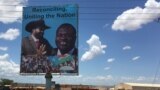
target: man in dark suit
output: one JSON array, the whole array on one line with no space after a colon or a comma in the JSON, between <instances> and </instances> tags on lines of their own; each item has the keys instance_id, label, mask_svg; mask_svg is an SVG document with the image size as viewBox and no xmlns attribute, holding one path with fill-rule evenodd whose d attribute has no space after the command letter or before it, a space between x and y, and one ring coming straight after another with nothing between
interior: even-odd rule
<instances>
[{"instance_id":1,"label":"man in dark suit","mask_svg":"<svg viewBox=\"0 0 160 90\"><path fill-rule=\"evenodd\" d=\"M76 47L75 48L76 36L77 38L76 34L76 30L72 25L68 23L63 23L65 24L60 25L57 30L56 32L56 36L55 41L57 48L54 49L54 51L56 55L58 58L58 60L53 63L57 65L54 66L58 67L58 70L67 72L72 73L76 73L78 69L78 65L77 67L78 61L78 51Z\"/></svg>"},{"instance_id":2,"label":"man in dark suit","mask_svg":"<svg viewBox=\"0 0 160 90\"><path fill-rule=\"evenodd\" d=\"M56 33L56 41L55 39L57 47L57 48L56 52L57 50L57 55L59 52L62 56L63 55L70 52L71 51L73 52L70 54L75 55L77 55L77 48L75 47L76 37L76 29L70 24L66 23L61 25L60 25L57 30Z\"/></svg>"},{"instance_id":3,"label":"man in dark suit","mask_svg":"<svg viewBox=\"0 0 160 90\"><path fill-rule=\"evenodd\" d=\"M27 32L31 33L31 35L23 38L22 43L22 55L34 55L38 53L37 51L41 49L42 51L42 48L44 52L42 53L45 55L50 55L51 53L52 47L47 40L43 37L44 33L44 31L50 28L49 26L45 25L45 24L44 20L40 19L41 20L32 21L27 24L25 28Z\"/></svg>"},{"instance_id":4,"label":"man in dark suit","mask_svg":"<svg viewBox=\"0 0 160 90\"><path fill-rule=\"evenodd\" d=\"M47 61L47 56L50 56L53 49L52 47L47 40L43 37L44 33L44 31L50 28L50 27L46 25L43 19L39 19L41 20L32 21L27 24L25 28L26 31L30 33L30 36L25 37L24 36L22 40L21 61L21 72L24 73L43 73L48 72L50 68L50 63L48 59Z\"/></svg>"}]
</instances>

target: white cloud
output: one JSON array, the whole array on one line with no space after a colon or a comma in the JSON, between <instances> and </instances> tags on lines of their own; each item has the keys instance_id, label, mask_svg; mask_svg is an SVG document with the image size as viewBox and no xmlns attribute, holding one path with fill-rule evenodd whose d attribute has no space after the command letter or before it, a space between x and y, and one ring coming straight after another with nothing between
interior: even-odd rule
<instances>
[{"instance_id":1,"label":"white cloud","mask_svg":"<svg viewBox=\"0 0 160 90\"><path fill-rule=\"evenodd\" d=\"M96 76L95 79L100 80L110 80L114 78L110 75L106 75L108 76Z\"/></svg>"},{"instance_id":2,"label":"white cloud","mask_svg":"<svg viewBox=\"0 0 160 90\"><path fill-rule=\"evenodd\" d=\"M55 79L57 83L59 83L63 84L61 83L66 84L81 84L86 85L84 84L89 85L106 85L106 82L108 86L108 82L110 84L114 84L112 83L111 83L113 79L114 79L112 75L105 75L93 76L89 75L91 76L83 76L79 75L81 76L70 76L72 77L68 76L60 76L60 78L56 76L53 77L55 82Z\"/></svg>"},{"instance_id":3,"label":"white cloud","mask_svg":"<svg viewBox=\"0 0 160 90\"><path fill-rule=\"evenodd\" d=\"M114 84L113 81L114 79L112 75L101 75L97 76L85 76L82 78L80 78L81 82L79 82L85 84L90 85L107 85L105 84L109 85L113 85Z\"/></svg>"},{"instance_id":4,"label":"white cloud","mask_svg":"<svg viewBox=\"0 0 160 90\"><path fill-rule=\"evenodd\" d=\"M106 45L102 45L101 41L100 41L98 36L94 34L93 34L89 40L87 40L87 44L89 44L89 50L88 50L82 55L81 60L84 61L93 59L95 57L100 54L104 54L105 52L105 50L104 49L108 46Z\"/></svg>"},{"instance_id":5,"label":"white cloud","mask_svg":"<svg viewBox=\"0 0 160 90\"><path fill-rule=\"evenodd\" d=\"M9 50L8 49L8 47L1 47L0 45L0 50L5 51Z\"/></svg>"},{"instance_id":6,"label":"white cloud","mask_svg":"<svg viewBox=\"0 0 160 90\"><path fill-rule=\"evenodd\" d=\"M19 71L19 65L14 62L11 60L10 59L8 54L3 54L5 55L0 55L0 73L3 74L1 73L8 75L17 74Z\"/></svg>"},{"instance_id":7,"label":"white cloud","mask_svg":"<svg viewBox=\"0 0 160 90\"><path fill-rule=\"evenodd\" d=\"M121 82L131 82L134 83L132 82L141 83L153 83L153 79L155 79L153 77L139 76L121 76L119 77L114 77L114 81L115 80L120 83ZM155 83L160 83L159 80L160 78L157 78L157 82Z\"/></svg>"},{"instance_id":8,"label":"white cloud","mask_svg":"<svg viewBox=\"0 0 160 90\"><path fill-rule=\"evenodd\" d=\"M103 27L103 28L107 28L109 25L110 24L105 24Z\"/></svg>"},{"instance_id":9,"label":"white cloud","mask_svg":"<svg viewBox=\"0 0 160 90\"><path fill-rule=\"evenodd\" d=\"M55 81L57 82L55 83L66 84L76 84L91 85L115 85L117 83L126 82L130 82L145 83L152 83L153 81L153 77L137 76L118 76L106 75L90 76L83 76L79 75L81 76L53 76L52 80ZM45 83L45 79L44 76L23 76L17 75L15 76L14 77L14 80L16 77L16 82L18 78L18 82L19 81L26 83L26 82L31 83L31 82L34 83L32 82L37 83ZM157 82L155 83L158 83L159 78L157 78ZM9 77L13 77L14 76L12 76Z\"/></svg>"},{"instance_id":10,"label":"white cloud","mask_svg":"<svg viewBox=\"0 0 160 90\"><path fill-rule=\"evenodd\" d=\"M28 0L0 0L0 6L1 4L0 9L1 12L0 17L0 22L7 24L7 23L11 23L15 22L20 21L20 20L22 17L22 8Z\"/></svg>"},{"instance_id":11,"label":"white cloud","mask_svg":"<svg viewBox=\"0 0 160 90\"><path fill-rule=\"evenodd\" d=\"M131 9L124 11L121 15L120 14L114 22L112 26L112 29L116 31L120 30L121 31L126 31L124 30L131 31L136 30L141 28L143 26L141 25L147 24L155 20L156 18L157 20L160 16L160 2L158 2L155 0L147 0L146 4L145 2L145 6L144 8L138 7L138 6L133 9Z\"/></svg>"},{"instance_id":12,"label":"white cloud","mask_svg":"<svg viewBox=\"0 0 160 90\"><path fill-rule=\"evenodd\" d=\"M5 55L0 55L0 77L10 79L16 81L14 82L28 83L32 83L30 82L35 83L39 83L41 79L45 78L44 77L34 76L23 76L19 75L19 66L20 68L19 64L18 64L11 60L10 56L8 55L10 54L3 54Z\"/></svg>"},{"instance_id":13,"label":"white cloud","mask_svg":"<svg viewBox=\"0 0 160 90\"><path fill-rule=\"evenodd\" d=\"M137 79L137 81L142 81L146 79L144 76L139 76Z\"/></svg>"},{"instance_id":14,"label":"white cloud","mask_svg":"<svg viewBox=\"0 0 160 90\"><path fill-rule=\"evenodd\" d=\"M82 75L78 75L77 78L82 78L84 76Z\"/></svg>"},{"instance_id":15,"label":"white cloud","mask_svg":"<svg viewBox=\"0 0 160 90\"><path fill-rule=\"evenodd\" d=\"M0 39L11 40L13 40L17 38L20 34L19 30L17 29L12 28L8 29L5 33L0 33Z\"/></svg>"},{"instance_id":16,"label":"white cloud","mask_svg":"<svg viewBox=\"0 0 160 90\"><path fill-rule=\"evenodd\" d=\"M131 46L125 46L121 49L126 50L130 50L131 48Z\"/></svg>"},{"instance_id":17,"label":"white cloud","mask_svg":"<svg viewBox=\"0 0 160 90\"><path fill-rule=\"evenodd\" d=\"M5 55L0 55L0 60L7 60L9 56L8 54L3 54Z\"/></svg>"},{"instance_id":18,"label":"white cloud","mask_svg":"<svg viewBox=\"0 0 160 90\"><path fill-rule=\"evenodd\" d=\"M113 62L115 59L116 58L110 58L106 61L109 63Z\"/></svg>"},{"instance_id":19,"label":"white cloud","mask_svg":"<svg viewBox=\"0 0 160 90\"><path fill-rule=\"evenodd\" d=\"M124 82L128 81L126 82L130 81L133 81L135 79L133 77L129 77L121 76L120 79L120 81Z\"/></svg>"},{"instance_id":20,"label":"white cloud","mask_svg":"<svg viewBox=\"0 0 160 90\"><path fill-rule=\"evenodd\" d=\"M104 70L109 70L111 68L109 67L105 67Z\"/></svg>"},{"instance_id":21,"label":"white cloud","mask_svg":"<svg viewBox=\"0 0 160 90\"><path fill-rule=\"evenodd\" d=\"M139 59L141 57L139 56L135 56L137 57L133 57L132 60L134 61Z\"/></svg>"}]
</instances>

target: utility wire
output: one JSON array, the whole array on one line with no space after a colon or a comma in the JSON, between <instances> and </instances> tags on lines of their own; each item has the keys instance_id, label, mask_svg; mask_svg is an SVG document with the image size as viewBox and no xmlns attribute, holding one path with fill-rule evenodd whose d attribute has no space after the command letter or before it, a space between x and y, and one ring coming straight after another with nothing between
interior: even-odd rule
<instances>
[{"instance_id":1,"label":"utility wire","mask_svg":"<svg viewBox=\"0 0 160 90\"><path fill-rule=\"evenodd\" d=\"M84 15L101 15L116 14L121 14L121 13L115 12L80 12L77 14ZM130 7L78 7L81 8L88 9L86 8L92 9L90 8L95 9L117 9L128 8ZM80 18L80 19L84 20L82 19L87 20L113 20L115 19L107 18ZM0 10L0 13L4 12L8 12L9 13L10 12L14 12L21 13L24 11L20 11L16 10L14 11L8 10L2 9L4 10ZM145 15L149 14L151 15L152 14L160 14L160 13L155 13L157 12L153 13L123 13L124 14L141 14L139 15L145 14L143 15L147 14ZM135 19L126 19L129 20L145 20L143 19L147 20L145 19L149 20L154 18L137 18ZM14 17L0 16L1 20L3 18L20 18L18 17ZM160 8L150 7L147 9L158 9ZM7 5L10 6L17 6L15 5ZM127 20L125 19L117 19L120 20Z\"/></svg>"},{"instance_id":2,"label":"utility wire","mask_svg":"<svg viewBox=\"0 0 160 90\"><path fill-rule=\"evenodd\" d=\"M103 14L101 15L105 14L103 15L110 14L123 14L116 12L80 12L77 14L92 14L90 15L99 14ZM155 13L157 12L154 13L122 13L124 14L141 14L139 15L144 14L160 14L160 13ZM5 10L6 13L7 12L11 12L20 13L24 11L17 11ZM0 10L0 11L1 14L2 12L1 11L5 11L4 10Z\"/></svg>"},{"instance_id":3,"label":"utility wire","mask_svg":"<svg viewBox=\"0 0 160 90\"><path fill-rule=\"evenodd\" d=\"M116 18L79 18L79 20L115 20L115 19ZM134 21L139 20L153 20L155 18L138 18L134 19L116 19L116 20L136 20ZM10 19L20 18L22 17L8 17L4 16L6 17L0 17L0 19L4 19L2 18L6 19ZM73 19L75 19L74 17Z\"/></svg>"},{"instance_id":4,"label":"utility wire","mask_svg":"<svg viewBox=\"0 0 160 90\"><path fill-rule=\"evenodd\" d=\"M88 1L84 0L74 0L70 1L72 0L69 1L65 0L65 2L62 0L53 1L49 0L45 1L47 0L40 0L42 1L36 0L32 1L28 1L31 3L52 3L50 2L59 3L63 3L61 2L66 3L103 3L107 1L108 2L113 1L111 0L95 0L97 1L91 0L86 0ZM128 3L128 1L131 2L136 2L145 1L147 0L123 0L124 4L125 2ZM22 2L22 4L24 3L26 2ZM21 2L16 2L19 3ZM8 4L10 3L5 3ZM15 1L14 3L16 3ZM117 1L117 3L118 3L118 2Z\"/></svg>"},{"instance_id":5,"label":"utility wire","mask_svg":"<svg viewBox=\"0 0 160 90\"><path fill-rule=\"evenodd\" d=\"M66 0L64 1L67 2L100 2L109 1L113 1L111 0ZM45 1L47 0L40 0L42 1L37 0L31 1L29 2L61 2L65 0L59 0L55 1L57 0L54 1L50 0ZM132 2L137 1L139 2L140 1L147 1L145 0L122 0L125 1L134 1Z\"/></svg>"},{"instance_id":6,"label":"utility wire","mask_svg":"<svg viewBox=\"0 0 160 90\"><path fill-rule=\"evenodd\" d=\"M91 6L90 7L84 6L80 6L77 8L83 8L87 9L85 8L98 9L127 9L132 7L122 6L118 7L114 6L106 6L108 7L104 6L99 7ZM9 6L7 7L12 6L22 6L26 7L29 6L33 6L31 5L15 5L11 4L13 5L9 4L0 4L1 8L3 6ZM147 7L147 9L160 9L160 7ZM56 5L54 6L58 6L60 5ZM71 7L69 8L73 8L75 7ZM35 6L34 4L33 8ZM38 6L38 5L37 4L37 6ZM45 7L45 6L44 5L44 7Z\"/></svg>"},{"instance_id":7,"label":"utility wire","mask_svg":"<svg viewBox=\"0 0 160 90\"><path fill-rule=\"evenodd\" d=\"M156 81L157 75L160 68L160 61L159 59L158 64L156 70L155 75L153 79L153 83L152 81L153 85Z\"/></svg>"}]
</instances>

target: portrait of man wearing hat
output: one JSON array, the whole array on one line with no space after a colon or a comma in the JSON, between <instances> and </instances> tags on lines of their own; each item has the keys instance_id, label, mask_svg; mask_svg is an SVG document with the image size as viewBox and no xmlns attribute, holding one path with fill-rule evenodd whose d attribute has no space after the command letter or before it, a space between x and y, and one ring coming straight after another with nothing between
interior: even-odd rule
<instances>
[{"instance_id":1,"label":"portrait of man wearing hat","mask_svg":"<svg viewBox=\"0 0 160 90\"><path fill-rule=\"evenodd\" d=\"M43 48L41 47L43 46L45 53L44 51L44 55L50 55L51 53L52 47L47 40L43 37L44 35L44 31L50 28L49 26L45 25L45 23L43 19L39 19L41 20L32 21L27 24L25 28L26 31L30 33L30 36L24 37L22 40L22 55L32 55L37 54L37 50L41 48L39 47Z\"/></svg>"},{"instance_id":2,"label":"portrait of man wearing hat","mask_svg":"<svg viewBox=\"0 0 160 90\"><path fill-rule=\"evenodd\" d=\"M43 72L42 70L39 70L40 71L43 73L47 71L45 70L49 70L49 67L47 66L46 65L49 65L49 63L46 59L45 65L43 65L41 65L45 63L44 62L40 62L40 60L45 61L41 59L44 58L45 60L45 57L49 56L51 53L53 48L52 47L47 40L47 39L44 38L44 31L50 28L50 27L46 25L43 19L38 20L32 21L26 24L25 29L26 31L30 33L30 35L26 37L23 37L22 40L21 54L22 54L21 60L22 66L21 64L21 68L24 68L20 71L23 72L28 73L28 72L30 73L35 72L39 73L36 71L39 67L42 67L41 69L43 68ZM32 61L37 62L39 63L37 64L32 62ZM43 67L41 66L46 66L47 67ZM34 70L33 70L31 69L36 69ZM32 59L35 58L34 60ZM37 58L42 58L40 59ZM28 69L26 68L29 67Z\"/></svg>"}]
</instances>

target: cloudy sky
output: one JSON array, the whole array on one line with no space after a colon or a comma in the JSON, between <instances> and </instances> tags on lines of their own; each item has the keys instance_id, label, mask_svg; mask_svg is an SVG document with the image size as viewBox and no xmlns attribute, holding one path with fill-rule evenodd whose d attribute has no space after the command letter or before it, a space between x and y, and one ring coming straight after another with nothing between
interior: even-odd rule
<instances>
[{"instance_id":1,"label":"cloudy sky","mask_svg":"<svg viewBox=\"0 0 160 90\"><path fill-rule=\"evenodd\" d=\"M79 76L53 76L53 81L56 81L56 83L79 84L104 85L113 85L122 82L131 82L154 83L160 83L160 34L160 20L160 0L0 0L0 51L0 78L7 78L12 79L17 82L38 83L45 83L45 79L43 75L37 76L25 76L19 75L21 38L22 29L22 7L31 6L50 6L68 4L78 4L79 6L79 45Z\"/></svg>"}]
</instances>

